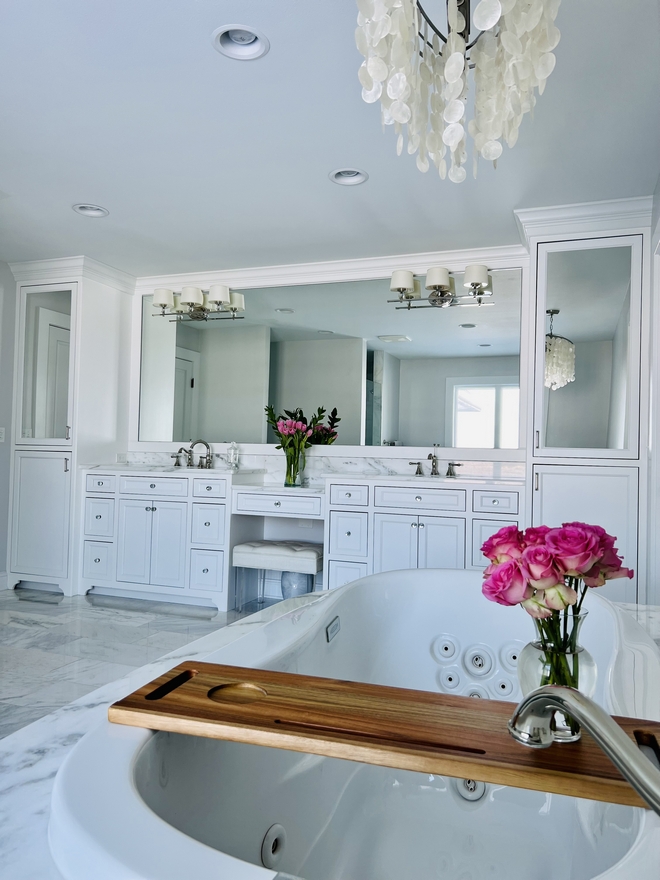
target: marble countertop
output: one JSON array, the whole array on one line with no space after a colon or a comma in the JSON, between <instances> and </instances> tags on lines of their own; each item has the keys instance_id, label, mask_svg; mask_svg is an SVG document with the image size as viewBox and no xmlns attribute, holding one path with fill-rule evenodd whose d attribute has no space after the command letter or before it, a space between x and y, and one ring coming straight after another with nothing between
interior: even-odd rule
<instances>
[{"instance_id":1,"label":"marble countertop","mask_svg":"<svg viewBox=\"0 0 660 880\"><path fill-rule=\"evenodd\" d=\"M109 705L186 659L200 658L244 636L256 626L285 615L294 614L300 606L322 599L325 594L312 594L272 606L199 639L160 658L50 714L0 740L0 877L10 880L64 880L51 857L48 842L48 825L53 782L59 768L73 747L83 736L106 718Z\"/></svg>"}]
</instances>

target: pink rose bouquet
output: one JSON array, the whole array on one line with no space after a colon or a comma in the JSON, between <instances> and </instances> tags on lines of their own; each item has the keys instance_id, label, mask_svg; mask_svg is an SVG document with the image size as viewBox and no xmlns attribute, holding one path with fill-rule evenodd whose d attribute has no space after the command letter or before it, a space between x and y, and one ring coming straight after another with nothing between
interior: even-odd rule
<instances>
[{"instance_id":1,"label":"pink rose bouquet","mask_svg":"<svg viewBox=\"0 0 660 880\"><path fill-rule=\"evenodd\" d=\"M534 620L550 673L546 682L576 687L578 682L577 656L572 668L565 655L577 655L577 639L583 602L589 589L604 585L609 579L634 577L634 572L624 567L615 545L616 539L599 527L577 522L563 523L561 528L533 527L522 532L515 526L503 527L482 545L482 552L491 562L484 574L483 593L488 599L503 605L521 605Z\"/></svg>"}]
</instances>

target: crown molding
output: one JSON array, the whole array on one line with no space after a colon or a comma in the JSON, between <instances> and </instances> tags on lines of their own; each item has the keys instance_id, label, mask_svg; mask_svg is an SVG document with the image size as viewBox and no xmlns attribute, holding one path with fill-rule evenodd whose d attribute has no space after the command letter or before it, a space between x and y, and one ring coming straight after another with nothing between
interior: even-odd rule
<instances>
[{"instance_id":1,"label":"crown molding","mask_svg":"<svg viewBox=\"0 0 660 880\"><path fill-rule=\"evenodd\" d=\"M51 283L55 281L76 281L86 278L107 285L124 293L133 294L135 290L136 279L132 275L85 256L77 256L54 259L20 262L8 264L16 280L22 283Z\"/></svg>"},{"instance_id":2,"label":"crown molding","mask_svg":"<svg viewBox=\"0 0 660 880\"><path fill-rule=\"evenodd\" d=\"M514 214L523 243L530 249L533 240L551 237L567 237L573 235L593 235L605 232L623 232L648 229L651 225L653 200L652 196L641 197L540 208L515 210Z\"/></svg>"},{"instance_id":3,"label":"crown molding","mask_svg":"<svg viewBox=\"0 0 660 880\"><path fill-rule=\"evenodd\" d=\"M242 268L238 269L138 277L136 284L136 293L143 294L150 293L156 288L162 287L179 290L184 286L193 286L208 290L210 284L223 283L235 290L255 288L288 286L377 279L388 278L395 269L408 269L419 275L425 274L429 267L435 265L444 265L451 271L461 271L470 263L484 263L491 269L518 268L528 265L529 255L523 247L517 245L501 247L420 253L335 261Z\"/></svg>"}]
</instances>

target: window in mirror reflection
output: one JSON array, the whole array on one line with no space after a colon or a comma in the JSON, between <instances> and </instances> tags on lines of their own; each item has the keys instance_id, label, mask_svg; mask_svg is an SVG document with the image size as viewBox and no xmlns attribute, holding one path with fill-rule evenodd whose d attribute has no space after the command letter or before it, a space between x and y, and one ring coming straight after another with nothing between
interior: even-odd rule
<instances>
[{"instance_id":1,"label":"window in mirror reflection","mask_svg":"<svg viewBox=\"0 0 660 880\"><path fill-rule=\"evenodd\" d=\"M246 312L242 322L173 322L155 315L150 295L143 298L140 440L184 441L200 436L210 442L271 443L263 410L268 403L278 412L299 407L306 413L336 407L341 420L336 445L454 446L451 405L447 406L447 381L462 377L494 385L505 380L519 385L521 271L517 269L492 270L493 288L492 306L482 307L412 310L396 310L390 300L389 279L244 290ZM496 416L497 427L480 443L473 437L473 448L507 448L518 445L518 425L507 428L502 417ZM456 283L460 288L462 276L457 272ZM504 403L500 403L496 413L504 412ZM393 336L406 341L388 342Z\"/></svg>"},{"instance_id":2,"label":"window in mirror reflection","mask_svg":"<svg viewBox=\"0 0 660 880\"><path fill-rule=\"evenodd\" d=\"M519 385L513 383L508 385L503 383L485 385L471 384L461 384L459 379L453 386L453 405L452 422L454 447L473 448L518 448L519 414Z\"/></svg>"},{"instance_id":3,"label":"window in mirror reflection","mask_svg":"<svg viewBox=\"0 0 660 880\"><path fill-rule=\"evenodd\" d=\"M603 247L567 251L550 251L547 256L547 282L546 309L558 310L553 317L553 334L568 338L575 346L575 379L556 389L544 389L545 447L622 449L628 446L628 404L630 393L629 351L631 294L631 247ZM549 334L549 318L545 330Z\"/></svg>"}]
</instances>

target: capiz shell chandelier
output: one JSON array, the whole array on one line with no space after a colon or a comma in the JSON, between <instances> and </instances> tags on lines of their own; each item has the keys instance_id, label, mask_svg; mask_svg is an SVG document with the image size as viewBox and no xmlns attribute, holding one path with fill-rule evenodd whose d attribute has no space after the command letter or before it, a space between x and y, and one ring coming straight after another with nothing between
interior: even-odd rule
<instances>
[{"instance_id":1,"label":"capiz shell chandelier","mask_svg":"<svg viewBox=\"0 0 660 880\"><path fill-rule=\"evenodd\" d=\"M545 338L545 370L544 385L551 390L556 390L563 387L569 383L575 381L575 347L572 341L564 337L553 335L553 320L555 315L560 314L558 309L547 309L546 314L550 316L550 331Z\"/></svg>"},{"instance_id":2,"label":"capiz shell chandelier","mask_svg":"<svg viewBox=\"0 0 660 880\"><path fill-rule=\"evenodd\" d=\"M425 173L433 162L441 176L459 184L466 179L467 134L474 140L473 172L476 177L479 156L495 163L503 152L503 141L513 148L524 115L532 110L536 102L535 88L542 94L556 61L553 51L561 36L554 23L561 0L478 0L471 13L471 0L447 0L447 36L437 27L418 0L356 0L359 9L356 45L365 59L358 72L365 103L381 102L382 124L395 126L398 156L404 148L404 130L407 126L407 153L417 155L417 168ZM468 70L474 70L474 116L467 122Z\"/></svg>"}]
</instances>

